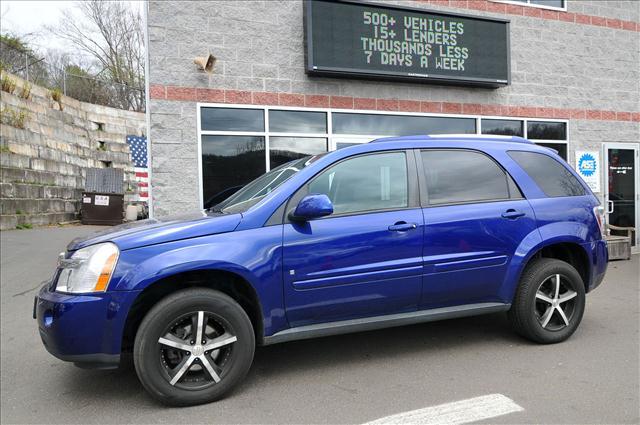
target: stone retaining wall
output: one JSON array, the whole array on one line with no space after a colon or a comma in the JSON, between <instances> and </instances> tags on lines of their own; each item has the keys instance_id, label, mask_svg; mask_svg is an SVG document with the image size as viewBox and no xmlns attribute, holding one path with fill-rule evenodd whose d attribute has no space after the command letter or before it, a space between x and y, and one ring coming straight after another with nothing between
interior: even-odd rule
<instances>
[{"instance_id":1,"label":"stone retaining wall","mask_svg":"<svg viewBox=\"0 0 640 425\"><path fill-rule=\"evenodd\" d=\"M125 202L135 202L137 194L129 148L126 142L126 135L145 135L145 114L81 102L62 95L62 108L51 99L49 90L42 87L32 86L30 99L24 99L19 96L26 81L10 74L17 84L14 94L1 91L0 107L3 111L3 119L0 128L0 229L5 230L24 225L44 225L76 220L79 212L81 195L84 186L87 168L104 168L109 166L125 169ZM28 115L24 122L24 129L6 122L8 111L26 111Z\"/></svg>"}]
</instances>

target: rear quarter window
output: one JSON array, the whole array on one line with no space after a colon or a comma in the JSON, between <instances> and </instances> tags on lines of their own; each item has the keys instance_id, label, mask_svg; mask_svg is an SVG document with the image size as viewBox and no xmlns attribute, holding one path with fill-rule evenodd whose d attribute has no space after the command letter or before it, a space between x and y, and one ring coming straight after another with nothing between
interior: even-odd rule
<instances>
[{"instance_id":1,"label":"rear quarter window","mask_svg":"<svg viewBox=\"0 0 640 425\"><path fill-rule=\"evenodd\" d=\"M585 189L575 176L563 165L555 159L547 155L535 152L517 151L508 151L509 156L519 164L547 196L552 197L579 196L585 195Z\"/></svg>"}]
</instances>

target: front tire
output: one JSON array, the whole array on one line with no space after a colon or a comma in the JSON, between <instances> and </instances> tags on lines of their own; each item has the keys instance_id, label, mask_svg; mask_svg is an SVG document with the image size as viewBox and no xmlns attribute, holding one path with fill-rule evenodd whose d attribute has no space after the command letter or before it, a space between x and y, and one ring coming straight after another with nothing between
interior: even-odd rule
<instances>
[{"instance_id":1,"label":"front tire","mask_svg":"<svg viewBox=\"0 0 640 425\"><path fill-rule=\"evenodd\" d=\"M585 288L581 276L570 264L556 259L542 258L534 260L527 266L523 274L508 316L514 330L524 337L537 343L546 344L562 342L570 337L580 324L585 308Z\"/></svg>"},{"instance_id":2,"label":"front tire","mask_svg":"<svg viewBox=\"0 0 640 425\"><path fill-rule=\"evenodd\" d=\"M227 295L215 290L200 288L191 288L174 293L163 299L150 310L143 320L137 332L134 345L134 364L140 381L151 396L165 404L176 406L185 406L206 403L220 399L235 387L245 376L251 365L255 349L255 337L253 327L246 313L238 303Z\"/></svg>"}]
</instances>

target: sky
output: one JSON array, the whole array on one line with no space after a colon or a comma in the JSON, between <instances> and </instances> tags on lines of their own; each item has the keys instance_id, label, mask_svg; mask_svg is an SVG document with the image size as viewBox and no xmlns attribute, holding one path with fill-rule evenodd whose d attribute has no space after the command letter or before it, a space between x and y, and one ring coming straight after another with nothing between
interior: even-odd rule
<instances>
[{"instance_id":1,"label":"sky","mask_svg":"<svg viewBox=\"0 0 640 425\"><path fill-rule=\"evenodd\" d=\"M56 0L42 1L20 0L2 0L0 3L0 31L3 33L12 33L17 35L34 34L29 40L36 48L57 48L62 50L66 50L72 48L63 41L42 35L44 25L54 25L62 15L62 11L69 8L73 8L75 1L60 1ZM125 1L132 7L142 8L144 1Z\"/></svg>"}]
</instances>

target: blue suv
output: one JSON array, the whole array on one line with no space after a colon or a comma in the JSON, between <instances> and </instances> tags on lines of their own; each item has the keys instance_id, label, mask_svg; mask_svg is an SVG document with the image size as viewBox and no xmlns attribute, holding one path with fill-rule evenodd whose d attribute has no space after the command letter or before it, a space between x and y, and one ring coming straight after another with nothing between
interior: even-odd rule
<instances>
[{"instance_id":1,"label":"blue suv","mask_svg":"<svg viewBox=\"0 0 640 425\"><path fill-rule=\"evenodd\" d=\"M521 138L493 136L417 136L383 139L321 155L296 159L268 172L211 209L181 219L151 220L120 226L70 243L51 280L36 296L34 313L44 345L54 356L82 367L116 368L123 352L132 352L137 375L152 397L171 405L190 405L217 400L239 383L251 367L255 346L295 340L502 311L506 312L516 332L537 343L555 343L567 339L579 326L585 307L585 294L602 283L609 255L602 234L602 212L596 196L557 153Z\"/></svg>"}]
</instances>

